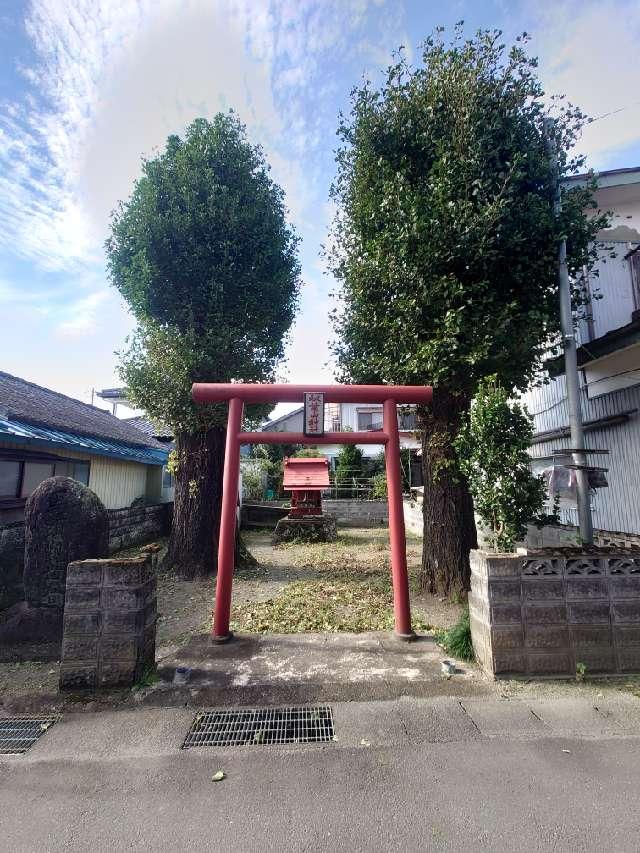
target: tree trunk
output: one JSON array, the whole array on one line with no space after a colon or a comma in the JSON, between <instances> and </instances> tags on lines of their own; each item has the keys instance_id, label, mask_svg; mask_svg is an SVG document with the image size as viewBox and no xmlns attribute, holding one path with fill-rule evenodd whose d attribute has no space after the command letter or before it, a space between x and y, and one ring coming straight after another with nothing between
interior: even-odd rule
<instances>
[{"instance_id":1,"label":"tree trunk","mask_svg":"<svg viewBox=\"0 0 640 853\"><path fill-rule=\"evenodd\" d=\"M419 410L419 419L422 435L422 464L424 488L423 511L423 544L421 578L421 589L449 596L458 594L469 588L470 576L469 553L477 544L472 500L466 480L459 470L453 443L460 425L461 417L468 407L470 401L441 389L434 389L433 403L429 408Z\"/></svg>"},{"instance_id":2,"label":"tree trunk","mask_svg":"<svg viewBox=\"0 0 640 853\"><path fill-rule=\"evenodd\" d=\"M195 433L180 433L176 435L177 468L175 474L175 488L173 522L169 543L167 562L177 574L189 579L214 574L217 570L217 553L219 533L226 431L222 428L213 428L205 432ZM236 566L256 562L237 534L236 540Z\"/></svg>"}]
</instances>

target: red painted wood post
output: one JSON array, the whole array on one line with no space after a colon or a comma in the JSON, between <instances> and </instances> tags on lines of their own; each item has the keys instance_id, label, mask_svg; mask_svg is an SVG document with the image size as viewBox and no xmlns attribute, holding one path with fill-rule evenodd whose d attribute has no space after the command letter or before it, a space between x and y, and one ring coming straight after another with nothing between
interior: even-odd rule
<instances>
[{"instance_id":1,"label":"red painted wood post","mask_svg":"<svg viewBox=\"0 0 640 853\"><path fill-rule=\"evenodd\" d=\"M216 642L226 642L233 636L229 630L230 613L235 553L235 547L239 482L240 444L238 437L242 426L243 402L238 398L230 398L229 404L223 479L223 489L218 554L218 566L212 639Z\"/></svg>"},{"instance_id":2,"label":"red painted wood post","mask_svg":"<svg viewBox=\"0 0 640 853\"><path fill-rule=\"evenodd\" d=\"M394 608L395 635L403 639L411 639L415 636L411 624L410 604L406 552L406 541L403 504L399 437L396 401L388 398L383 404L383 429L388 438L385 447L385 453L389 519L389 532Z\"/></svg>"}]
</instances>

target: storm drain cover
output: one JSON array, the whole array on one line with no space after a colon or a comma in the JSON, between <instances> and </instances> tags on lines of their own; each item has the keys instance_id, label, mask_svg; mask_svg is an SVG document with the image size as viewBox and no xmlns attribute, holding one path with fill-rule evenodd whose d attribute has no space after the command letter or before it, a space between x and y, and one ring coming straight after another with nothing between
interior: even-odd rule
<instances>
[{"instance_id":1,"label":"storm drain cover","mask_svg":"<svg viewBox=\"0 0 640 853\"><path fill-rule=\"evenodd\" d=\"M260 709L245 709L209 711L197 714L182 747L259 745L296 744L329 742L334 739L334 727L331 707L326 706Z\"/></svg>"},{"instance_id":2,"label":"storm drain cover","mask_svg":"<svg viewBox=\"0 0 640 853\"><path fill-rule=\"evenodd\" d=\"M0 718L0 754L21 754L25 752L57 721L58 717L13 717L11 718Z\"/></svg>"}]
</instances>

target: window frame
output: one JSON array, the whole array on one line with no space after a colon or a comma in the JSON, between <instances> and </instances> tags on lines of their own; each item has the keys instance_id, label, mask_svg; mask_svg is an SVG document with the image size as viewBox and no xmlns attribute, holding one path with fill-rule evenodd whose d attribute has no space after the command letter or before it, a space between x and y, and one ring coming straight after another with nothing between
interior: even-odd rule
<instances>
[{"instance_id":1,"label":"window frame","mask_svg":"<svg viewBox=\"0 0 640 853\"><path fill-rule=\"evenodd\" d=\"M16 509L24 506L28 497L21 497L22 490L24 483L25 467L28 462L39 463L53 463L55 475L55 463L69 463L73 465L80 464L87 464L87 486L90 480L91 468L91 459L82 459L60 456L44 452L40 453L26 450L13 451L7 448L0 448L0 461L16 462L20 465L17 493L15 497L0 497L0 509Z\"/></svg>"},{"instance_id":2,"label":"window frame","mask_svg":"<svg viewBox=\"0 0 640 853\"><path fill-rule=\"evenodd\" d=\"M21 498L21 494L23 485L25 460L19 458L15 458L8 455L0 455L0 461L13 462L18 464L18 474L16 490L15 494L12 496L4 496L0 495L0 506L21 505L27 499Z\"/></svg>"}]
</instances>

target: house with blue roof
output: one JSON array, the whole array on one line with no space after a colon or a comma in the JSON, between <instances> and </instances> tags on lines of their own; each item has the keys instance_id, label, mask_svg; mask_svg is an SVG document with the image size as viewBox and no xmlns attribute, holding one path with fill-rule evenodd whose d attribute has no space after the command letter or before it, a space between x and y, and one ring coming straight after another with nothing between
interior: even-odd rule
<instances>
[{"instance_id":1,"label":"house with blue roof","mask_svg":"<svg viewBox=\"0 0 640 853\"><path fill-rule=\"evenodd\" d=\"M135 423L120 419L105 411L0 371L0 524L23 519L25 501L41 481L52 476L70 476L87 485L97 494L107 509L122 509L137 502L156 503L173 500L173 490L167 479L165 470L171 445L138 428Z\"/></svg>"}]
</instances>

